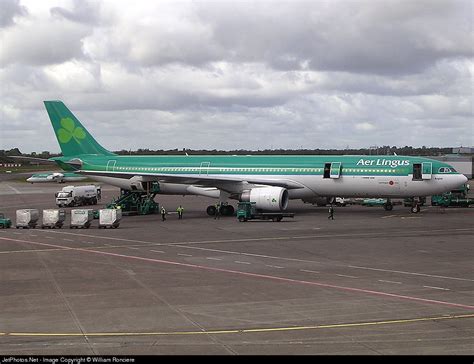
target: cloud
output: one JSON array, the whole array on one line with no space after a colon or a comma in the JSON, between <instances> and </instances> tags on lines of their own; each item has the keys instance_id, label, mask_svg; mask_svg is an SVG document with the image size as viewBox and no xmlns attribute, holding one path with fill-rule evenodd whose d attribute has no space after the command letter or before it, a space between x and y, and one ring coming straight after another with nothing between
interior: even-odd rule
<instances>
[{"instance_id":1,"label":"cloud","mask_svg":"<svg viewBox=\"0 0 474 364\"><path fill-rule=\"evenodd\" d=\"M472 3L468 1L344 1L292 2L270 1L248 2L161 1L157 2L116 0L106 1L53 0L49 2L4 0L0 4L7 9L0 31L0 95L2 103L0 124L5 131L0 137L0 149L19 147L23 150L59 150L54 136L38 137L49 124L42 100L62 99L105 146L111 149L164 148L180 147L217 149L307 148L361 147L375 144L404 145L473 145L473 90ZM30 130L27 138L22 137L21 128Z\"/></svg>"},{"instance_id":2,"label":"cloud","mask_svg":"<svg viewBox=\"0 0 474 364\"><path fill-rule=\"evenodd\" d=\"M51 15L54 17L63 18L74 22L90 24L99 24L101 17L100 8L101 4L99 1L79 0L73 0L71 10L63 7L52 7L50 10Z\"/></svg>"},{"instance_id":3,"label":"cloud","mask_svg":"<svg viewBox=\"0 0 474 364\"><path fill-rule=\"evenodd\" d=\"M20 17L25 16L28 14L27 8L21 5L19 0L2 0L0 3L0 28L11 26L15 23L14 20L16 17Z\"/></svg>"}]
</instances>

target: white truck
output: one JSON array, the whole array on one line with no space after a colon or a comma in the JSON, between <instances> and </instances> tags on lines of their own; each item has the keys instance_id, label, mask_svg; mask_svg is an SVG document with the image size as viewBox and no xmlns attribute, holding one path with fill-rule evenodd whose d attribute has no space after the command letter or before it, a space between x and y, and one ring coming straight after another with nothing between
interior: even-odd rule
<instances>
[{"instance_id":1,"label":"white truck","mask_svg":"<svg viewBox=\"0 0 474 364\"><path fill-rule=\"evenodd\" d=\"M67 186L63 187L61 191L59 191L55 194L56 198L56 205L60 207L68 206L72 207L72 206L95 205L97 204L98 200L100 200L101 190L101 186L91 185L86 185L84 186Z\"/></svg>"}]
</instances>

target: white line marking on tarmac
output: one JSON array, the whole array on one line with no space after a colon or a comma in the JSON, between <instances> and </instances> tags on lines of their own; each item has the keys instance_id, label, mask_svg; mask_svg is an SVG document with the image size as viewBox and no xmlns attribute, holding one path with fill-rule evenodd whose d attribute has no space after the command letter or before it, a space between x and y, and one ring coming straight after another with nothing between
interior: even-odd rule
<instances>
[{"instance_id":1,"label":"white line marking on tarmac","mask_svg":"<svg viewBox=\"0 0 474 364\"><path fill-rule=\"evenodd\" d=\"M7 184L5 185L15 192L15 194L22 194L22 192L15 188Z\"/></svg>"},{"instance_id":2,"label":"white line marking on tarmac","mask_svg":"<svg viewBox=\"0 0 474 364\"><path fill-rule=\"evenodd\" d=\"M180 253L176 254L179 256L192 257L192 255Z\"/></svg>"},{"instance_id":3,"label":"white line marking on tarmac","mask_svg":"<svg viewBox=\"0 0 474 364\"><path fill-rule=\"evenodd\" d=\"M205 258L209 260L222 261L222 259L221 258L207 257Z\"/></svg>"},{"instance_id":4,"label":"white line marking on tarmac","mask_svg":"<svg viewBox=\"0 0 474 364\"><path fill-rule=\"evenodd\" d=\"M284 269L285 267L278 266L272 265L265 265L268 267L278 269Z\"/></svg>"},{"instance_id":5,"label":"white line marking on tarmac","mask_svg":"<svg viewBox=\"0 0 474 364\"><path fill-rule=\"evenodd\" d=\"M336 276L348 278L358 279L358 277L354 276L347 275L337 274L336 275Z\"/></svg>"},{"instance_id":6,"label":"white line marking on tarmac","mask_svg":"<svg viewBox=\"0 0 474 364\"><path fill-rule=\"evenodd\" d=\"M164 251L154 250L150 250L151 252L160 253L166 253Z\"/></svg>"},{"instance_id":7,"label":"white line marking on tarmac","mask_svg":"<svg viewBox=\"0 0 474 364\"><path fill-rule=\"evenodd\" d=\"M411 272L392 270L383 269L357 266L350 265L349 267L352 268L357 269L361 269L377 271L392 273L404 274L408 275L423 276L433 278L438 278L455 280L466 281L474 282L474 279L451 277L436 275L432 275L428 274Z\"/></svg>"},{"instance_id":8,"label":"white line marking on tarmac","mask_svg":"<svg viewBox=\"0 0 474 364\"><path fill-rule=\"evenodd\" d=\"M430 286L422 286L425 288L435 289L437 290L450 291L450 289L440 287Z\"/></svg>"},{"instance_id":9,"label":"white line marking on tarmac","mask_svg":"<svg viewBox=\"0 0 474 364\"><path fill-rule=\"evenodd\" d=\"M299 271L304 272L311 273L320 274L320 273L319 271L309 270L302 269Z\"/></svg>"},{"instance_id":10,"label":"white line marking on tarmac","mask_svg":"<svg viewBox=\"0 0 474 364\"><path fill-rule=\"evenodd\" d=\"M402 284L402 282L395 281L383 280L378 280L379 282L386 283L398 284Z\"/></svg>"},{"instance_id":11,"label":"white line marking on tarmac","mask_svg":"<svg viewBox=\"0 0 474 364\"><path fill-rule=\"evenodd\" d=\"M233 261L238 264L244 264L249 265L252 263L248 262L238 261Z\"/></svg>"}]
</instances>

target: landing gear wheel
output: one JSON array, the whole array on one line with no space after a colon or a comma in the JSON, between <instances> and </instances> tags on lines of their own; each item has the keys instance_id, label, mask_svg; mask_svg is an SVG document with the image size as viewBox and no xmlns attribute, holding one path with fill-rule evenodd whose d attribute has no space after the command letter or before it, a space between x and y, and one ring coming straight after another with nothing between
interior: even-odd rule
<instances>
[{"instance_id":1,"label":"landing gear wheel","mask_svg":"<svg viewBox=\"0 0 474 364\"><path fill-rule=\"evenodd\" d=\"M417 204L411 207L411 212L414 213L419 213L420 211L420 206Z\"/></svg>"},{"instance_id":2,"label":"landing gear wheel","mask_svg":"<svg viewBox=\"0 0 474 364\"><path fill-rule=\"evenodd\" d=\"M392 211L393 209L393 204L389 203L387 203L383 205L385 211Z\"/></svg>"},{"instance_id":3,"label":"landing gear wheel","mask_svg":"<svg viewBox=\"0 0 474 364\"><path fill-rule=\"evenodd\" d=\"M224 205L226 206L222 206L221 209L222 215L227 216L233 216L235 211L234 207L231 205Z\"/></svg>"},{"instance_id":4,"label":"landing gear wheel","mask_svg":"<svg viewBox=\"0 0 474 364\"><path fill-rule=\"evenodd\" d=\"M211 205L207 207L206 211L209 216L215 216L216 210L215 206L214 206Z\"/></svg>"}]
</instances>

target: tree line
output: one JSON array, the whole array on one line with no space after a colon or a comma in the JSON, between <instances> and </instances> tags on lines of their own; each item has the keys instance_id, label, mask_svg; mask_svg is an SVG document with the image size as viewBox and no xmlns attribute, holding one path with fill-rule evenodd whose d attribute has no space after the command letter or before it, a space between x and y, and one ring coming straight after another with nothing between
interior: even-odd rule
<instances>
[{"instance_id":1,"label":"tree line","mask_svg":"<svg viewBox=\"0 0 474 364\"><path fill-rule=\"evenodd\" d=\"M236 150L219 150L215 149L211 150L179 149L177 148L168 150L160 149L155 150L151 149L123 150L113 152L120 155L214 155L218 154L231 155L246 155L250 154L255 155L389 155L426 156L438 156L452 153L453 147L428 147L424 146L420 147L404 146L405 147L387 146L380 147L360 148L330 149L275 149L253 150L242 149ZM11 156L20 156L46 159L58 156L62 154L52 153L48 151L26 153L22 153L17 147L9 150L0 150L0 161L5 162L13 162L14 158L8 158Z\"/></svg>"}]
</instances>

